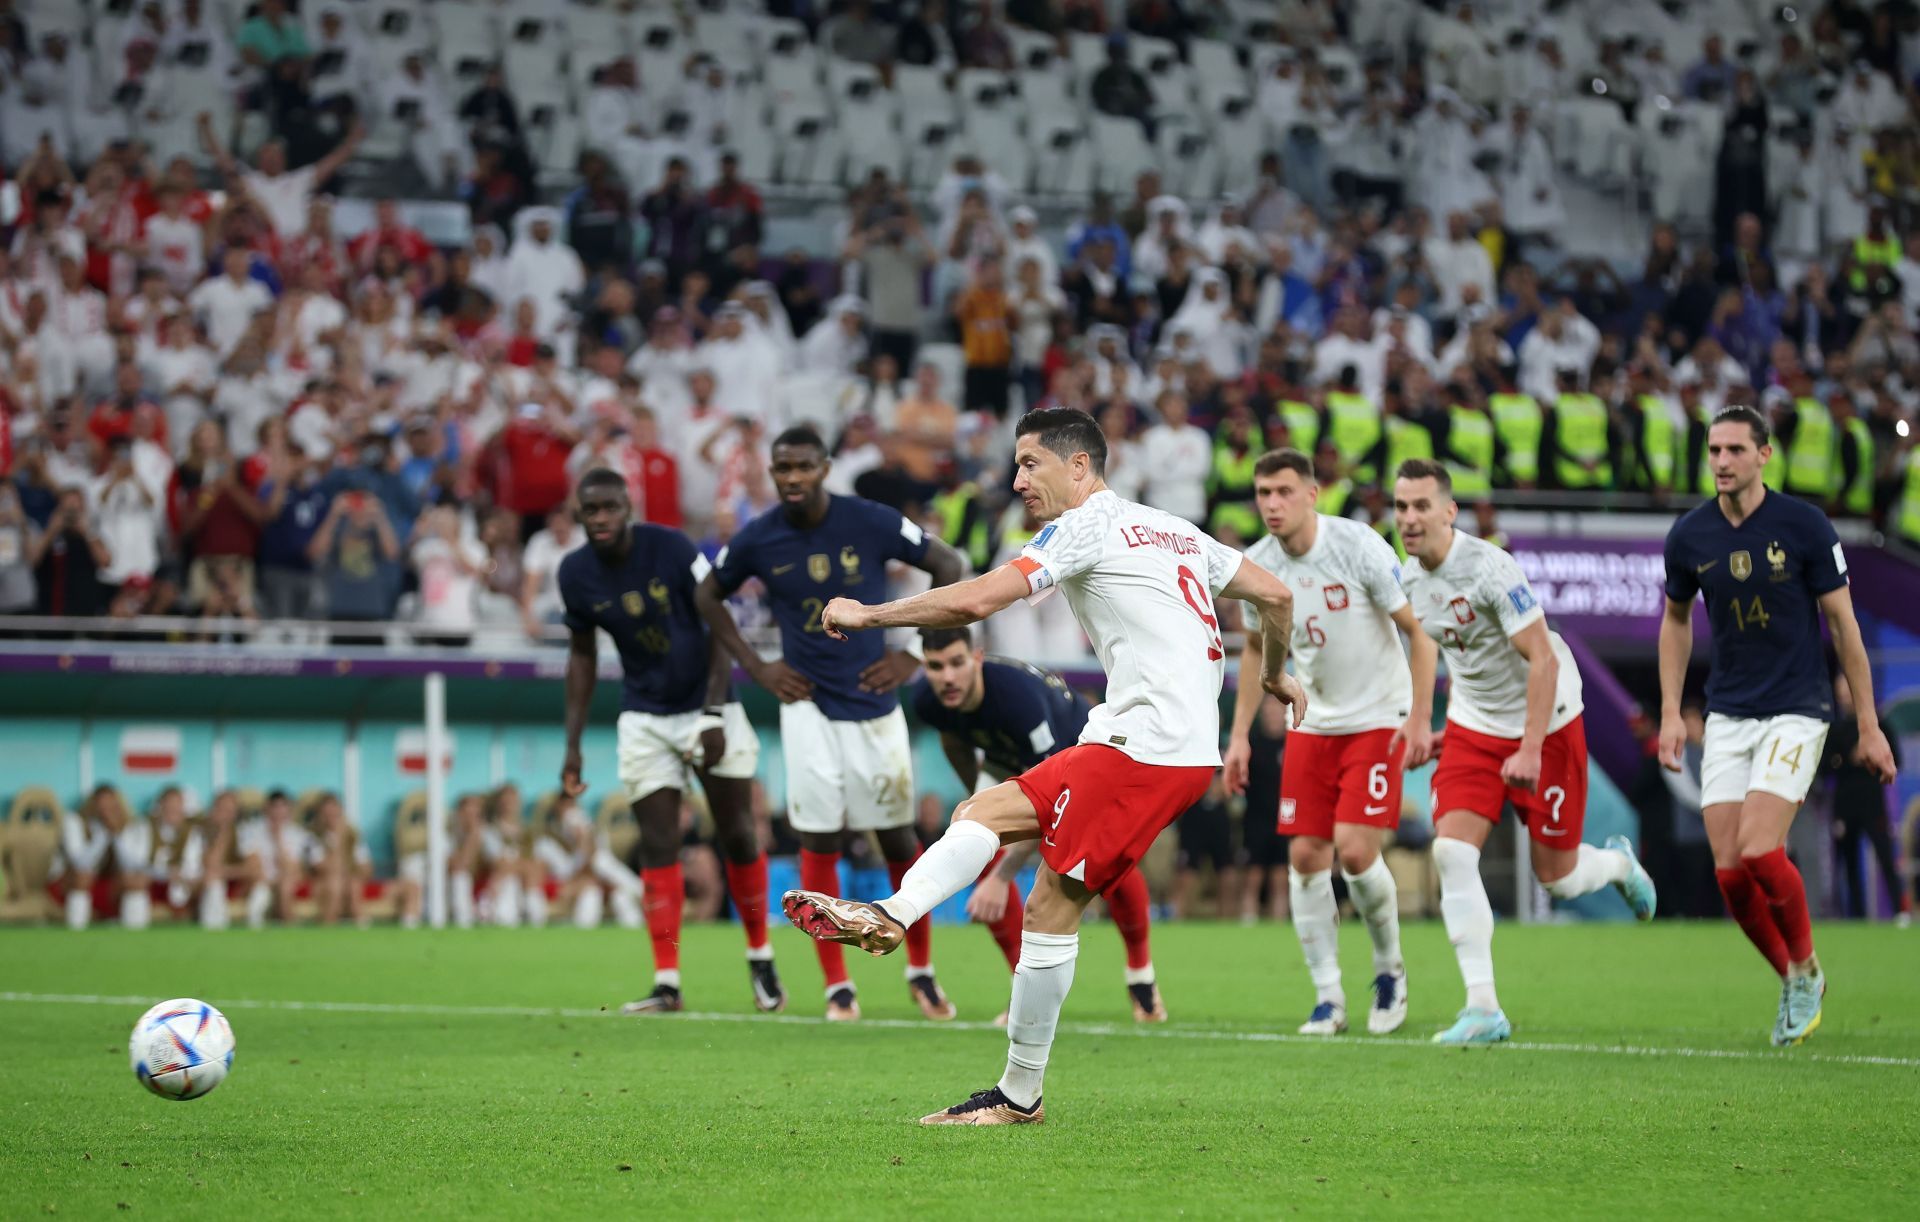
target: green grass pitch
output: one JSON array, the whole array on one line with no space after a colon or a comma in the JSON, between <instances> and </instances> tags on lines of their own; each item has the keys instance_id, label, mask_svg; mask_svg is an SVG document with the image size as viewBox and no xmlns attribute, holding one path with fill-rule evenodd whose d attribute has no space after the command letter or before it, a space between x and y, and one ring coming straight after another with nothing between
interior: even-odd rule
<instances>
[{"instance_id":1,"label":"green grass pitch","mask_svg":"<svg viewBox=\"0 0 1920 1222\"><path fill-rule=\"evenodd\" d=\"M1910 1212L1920 1176L1920 933L1829 924L1817 932L1832 983L1823 1028L1802 1048L1777 1052L1766 1044L1778 988L1732 925L1501 927L1495 945L1514 1046L1444 1052L1419 1042L1453 1015L1460 989L1443 930L1429 923L1405 931L1414 1014L1401 1039L1291 1037L1312 1001L1290 929L1189 924L1157 928L1154 948L1172 1024L1138 1030L1124 1008L1119 942L1109 926L1089 926L1047 1085L1048 1124L1029 1128L920 1130L912 1121L997 1079L1005 1037L987 1025L1007 1000L1007 971L983 930L939 928L935 958L963 1021L941 1028L918 1020L893 959L855 964L868 1024L826 1027L812 953L790 929L775 937L792 1004L787 1018L754 1018L735 929L690 929L684 969L692 1015L633 1021L611 1013L648 979L644 936L617 930L356 931L0 930L0 1011L12 1052L0 1114L0 1216L259 1218L756 1216L1001 1217L1887 1217ZM233 1076L208 1098L182 1105L147 1095L127 1069L128 1026L148 1003L184 994L225 1008L239 1041ZM1347 924L1343 955L1355 1001L1368 970L1363 929Z\"/></svg>"}]
</instances>

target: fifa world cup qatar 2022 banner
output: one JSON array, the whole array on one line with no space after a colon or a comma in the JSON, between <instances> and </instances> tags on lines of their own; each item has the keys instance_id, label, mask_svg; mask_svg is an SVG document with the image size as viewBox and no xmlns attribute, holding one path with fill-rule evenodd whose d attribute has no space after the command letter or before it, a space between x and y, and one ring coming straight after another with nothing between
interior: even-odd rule
<instances>
[{"instance_id":1,"label":"fifa world cup qatar 2022 banner","mask_svg":"<svg viewBox=\"0 0 1920 1222\"><path fill-rule=\"evenodd\" d=\"M1507 548L1520 565L1553 627L1576 633L1597 647L1656 647L1665 602L1663 544L1661 539L1624 539L1567 537L1513 536ZM1696 605L1694 620L1696 634L1706 633L1705 617Z\"/></svg>"}]
</instances>

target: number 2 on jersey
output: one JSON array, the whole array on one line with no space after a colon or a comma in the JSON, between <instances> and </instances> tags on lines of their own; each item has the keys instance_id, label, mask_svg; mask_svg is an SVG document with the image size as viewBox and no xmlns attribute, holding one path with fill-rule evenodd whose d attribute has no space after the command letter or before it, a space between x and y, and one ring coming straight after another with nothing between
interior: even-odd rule
<instances>
[{"instance_id":1,"label":"number 2 on jersey","mask_svg":"<svg viewBox=\"0 0 1920 1222\"><path fill-rule=\"evenodd\" d=\"M1217 620L1211 610L1211 597L1206 587L1188 566L1182 565L1177 568L1177 581L1183 596L1207 629L1208 635L1207 657L1212 661L1221 660L1224 656Z\"/></svg>"}]
</instances>

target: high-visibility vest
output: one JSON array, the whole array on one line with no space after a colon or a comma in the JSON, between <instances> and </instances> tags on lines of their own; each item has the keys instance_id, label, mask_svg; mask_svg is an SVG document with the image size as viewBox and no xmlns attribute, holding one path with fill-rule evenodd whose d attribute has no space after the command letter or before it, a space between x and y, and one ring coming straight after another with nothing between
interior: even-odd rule
<instances>
[{"instance_id":1,"label":"high-visibility vest","mask_svg":"<svg viewBox=\"0 0 1920 1222\"><path fill-rule=\"evenodd\" d=\"M1321 486L1316 503L1317 512L1338 518L1344 516L1353 492L1353 484L1351 480L1343 477L1335 482Z\"/></svg>"},{"instance_id":2,"label":"high-visibility vest","mask_svg":"<svg viewBox=\"0 0 1920 1222\"><path fill-rule=\"evenodd\" d=\"M1423 425L1396 415L1385 417L1386 444L1386 478L1393 478L1405 460L1417 458L1432 460L1434 456L1433 438L1431 432Z\"/></svg>"},{"instance_id":3,"label":"high-visibility vest","mask_svg":"<svg viewBox=\"0 0 1920 1222\"><path fill-rule=\"evenodd\" d=\"M1855 291L1864 291L1868 281L1867 269L1874 266L1893 267L1901 260L1903 253L1901 241L1891 235L1878 242L1863 234L1853 241L1853 250L1855 266L1850 275L1850 282Z\"/></svg>"},{"instance_id":4,"label":"high-visibility vest","mask_svg":"<svg viewBox=\"0 0 1920 1222\"><path fill-rule=\"evenodd\" d=\"M1258 451L1250 448L1245 453L1237 453L1223 440L1215 447L1209 481L1209 491L1218 501L1208 523L1209 532L1218 534L1220 525L1231 525L1243 540L1252 541L1260 537L1264 525L1253 503L1255 467L1260 456Z\"/></svg>"},{"instance_id":5,"label":"high-visibility vest","mask_svg":"<svg viewBox=\"0 0 1920 1222\"><path fill-rule=\"evenodd\" d=\"M1856 446L1857 467L1852 483L1838 490L1843 506L1848 512L1864 515L1871 514L1873 507L1875 478L1874 461L1874 444L1871 431L1864 420L1856 416L1848 419L1844 425L1845 433L1854 439Z\"/></svg>"},{"instance_id":6,"label":"high-visibility vest","mask_svg":"<svg viewBox=\"0 0 1920 1222\"><path fill-rule=\"evenodd\" d=\"M1697 493L1703 496L1712 497L1717 495L1717 487L1713 475L1707 443L1708 429L1703 428L1695 475ZM1689 431L1691 441L1691 424Z\"/></svg>"},{"instance_id":7,"label":"high-visibility vest","mask_svg":"<svg viewBox=\"0 0 1920 1222\"><path fill-rule=\"evenodd\" d=\"M1454 456L1446 464L1452 479L1456 496L1477 499L1485 496L1492 491L1492 473L1496 449L1494 423L1486 413L1456 405L1450 408L1449 448Z\"/></svg>"},{"instance_id":8,"label":"high-visibility vest","mask_svg":"<svg viewBox=\"0 0 1920 1222\"><path fill-rule=\"evenodd\" d=\"M1837 488L1838 472L1837 436L1833 420L1826 406L1817 399L1805 397L1796 400L1797 420L1793 443L1787 458L1786 489L1793 493L1825 500L1831 497Z\"/></svg>"},{"instance_id":9,"label":"high-visibility vest","mask_svg":"<svg viewBox=\"0 0 1920 1222\"><path fill-rule=\"evenodd\" d=\"M1920 460L1911 449L1906 456L1905 476L1897 516L1898 531L1908 542L1920 544Z\"/></svg>"},{"instance_id":10,"label":"high-visibility vest","mask_svg":"<svg viewBox=\"0 0 1920 1222\"><path fill-rule=\"evenodd\" d=\"M1762 479L1764 486L1770 490L1784 492L1789 463L1786 444L1776 435L1771 438L1771 456L1762 469Z\"/></svg>"},{"instance_id":11,"label":"high-visibility vest","mask_svg":"<svg viewBox=\"0 0 1920 1222\"><path fill-rule=\"evenodd\" d=\"M1676 458L1676 432L1666 404L1659 396L1649 394L1638 397L1637 404L1642 416L1641 442L1655 488L1664 490L1672 487L1678 462Z\"/></svg>"},{"instance_id":12,"label":"high-visibility vest","mask_svg":"<svg viewBox=\"0 0 1920 1222\"><path fill-rule=\"evenodd\" d=\"M953 489L940 492L933 498L932 507L940 520L942 538L965 556L976 572L985 572L993 558L990 522L980 502L980 491L976 483L966 482Z\"/></svg>"},{"instance_id":13,"label":"high-visibility vest","mask_svg":"<svg viewBox=\"0 0 1920 1222\"><path fill-rule=\"evenodd\" d=\"M1537 482L1539 474L1539 455L1543 430L1543 412L1536 400L1530 395L1514 393L1493 394L1489 399L1489 407L1496 432L1505 450L1505 462L1508 474L1515 483Z\"/></svg>"},{"instance_id":14,"label":"high-visibility vest","mask_svg":"<svg viewBox=\"0 0 1920 1222\"><path fill-rule=\"evenodd\" d=\"M1375 405L1361 395L1337 391L1327 395L1331 438L1350 475L1360 483L1371 483L1377 475L1367 457L1378 444L1382 431L1381 415Z\"/></svg>"},{"instance_id":15,"label":"high-visibility vest","mask_svg":"<svg viewBox=\"0 0 1920 1222\"><path fill-rule=\"evenodd\" d=\"M1407 560L1407 554L1401 539L1394 516L1390 513L1371 523L1372 529L1390 544L1402 561Z\"/></svg>"},{"instance_id":16,"label":"high-visibility vest","mask_svg":"<svg viewBox=\"0 0 1920 1222\"><path fill-rule=\"evenodd\" d=\"M1594 394L1578 392L1560 396L1554 408L1557 427L1557 447L1566 457L1556 456L1556 473L1561 486L1567 488L1605 487L1611 483L1611 470L1608 461L1608 431L1609 415L1605 404ZM1579 464L1585 461L1596 461L1598 465L1591 473Z\"/></svg>"},{"instance_id":17,"label":"high-visibility vest","mask_svg":"<svg viewBox=\"0 0 1920 1222\"><path fill-rule=\"evenodd\" d=\"M1320 426L1320 414L1311 405L1297 401L1281 401L1278 405L1278 414L1287 426L1292 448L1309 456L1313 455L1317 445Z\"/></svg>"}]
</instances>

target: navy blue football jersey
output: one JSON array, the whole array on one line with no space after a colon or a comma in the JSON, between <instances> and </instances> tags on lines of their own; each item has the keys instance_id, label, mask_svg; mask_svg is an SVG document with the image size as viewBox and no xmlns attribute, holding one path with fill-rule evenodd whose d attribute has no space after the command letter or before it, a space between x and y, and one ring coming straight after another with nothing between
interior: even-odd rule
<instances>
[{"instance_id":1,"label":"navy blue football jersey","mask_svg":"<svg viewBox=\"0 0 1920 1222\"><path fill-rule=\"evenodd\" d=\"M1073 693L1061 677L1018 661L990 657L981 664L983 692L981 705L971 713L942 706L928 679L918 680L912 690L912 708L921 721L939 731L965 739L984 753L986 770L1003 779L1027 771L1052 754L1078 741L1090 707Z\"/></svg>"},{"instance_id":2,"label":"navy blue football jersey","mask_svg":"<svg viewBox=\"0 0 1920 1222\"><path fill-rule=\"evenodd\" d=\"M722 590L729 594L750 578L758 578L766 588L787 663L813 683L815 705L831 720L869 720L886 715L898 706L896 693L863 693L858 686L862 672L885 655L885 634L877 629L851 634L847 641L833 641L824 631L820 616L831 598L847 597L868 605L888 601L887 563L897 560L919 565L929 545L921 529L895 509L860 498L835 495L822 521L810 530L794 525L778 506L741 528L715 560L714 574Z\"/></svg>"},{"instance_id":3,"label":"navy blue football jersey","mask_svg":"<svg viewBox=\"0 0 1920 1222\"><path fill-rule=\"evenodd\" d=\"M617 646L623 669L622 710L664 715L697 710L705 705L709 666L709 632L694 606L694 590L709 567L690 540L675 530L649 524L631 525L631 546L623 563L608 564L588 545L564 556L555 576L565 610L565 624L574 631L606 630Z\"/></svg>"},{"instance_id":4,"label":"navy blue football jersey","mask_svg":"<svg viewBox=\"0 0 1920 1222\"><path fill-rule=\"evenodd\" d=\"M1795 714L1830 720L1833 715L1832 689L1821 636L1818 597L1847 585L1845 556L1832 524L1817 507L1789 496L1769 491L1755 512L1736 528L1713 499L1682 516L1669 533L1665 546L1666 596L1688 604L1698 594L1705 599L1712 631L1707 711L1735 717L1762 718Z\"/></svg>"}]
</instances>

